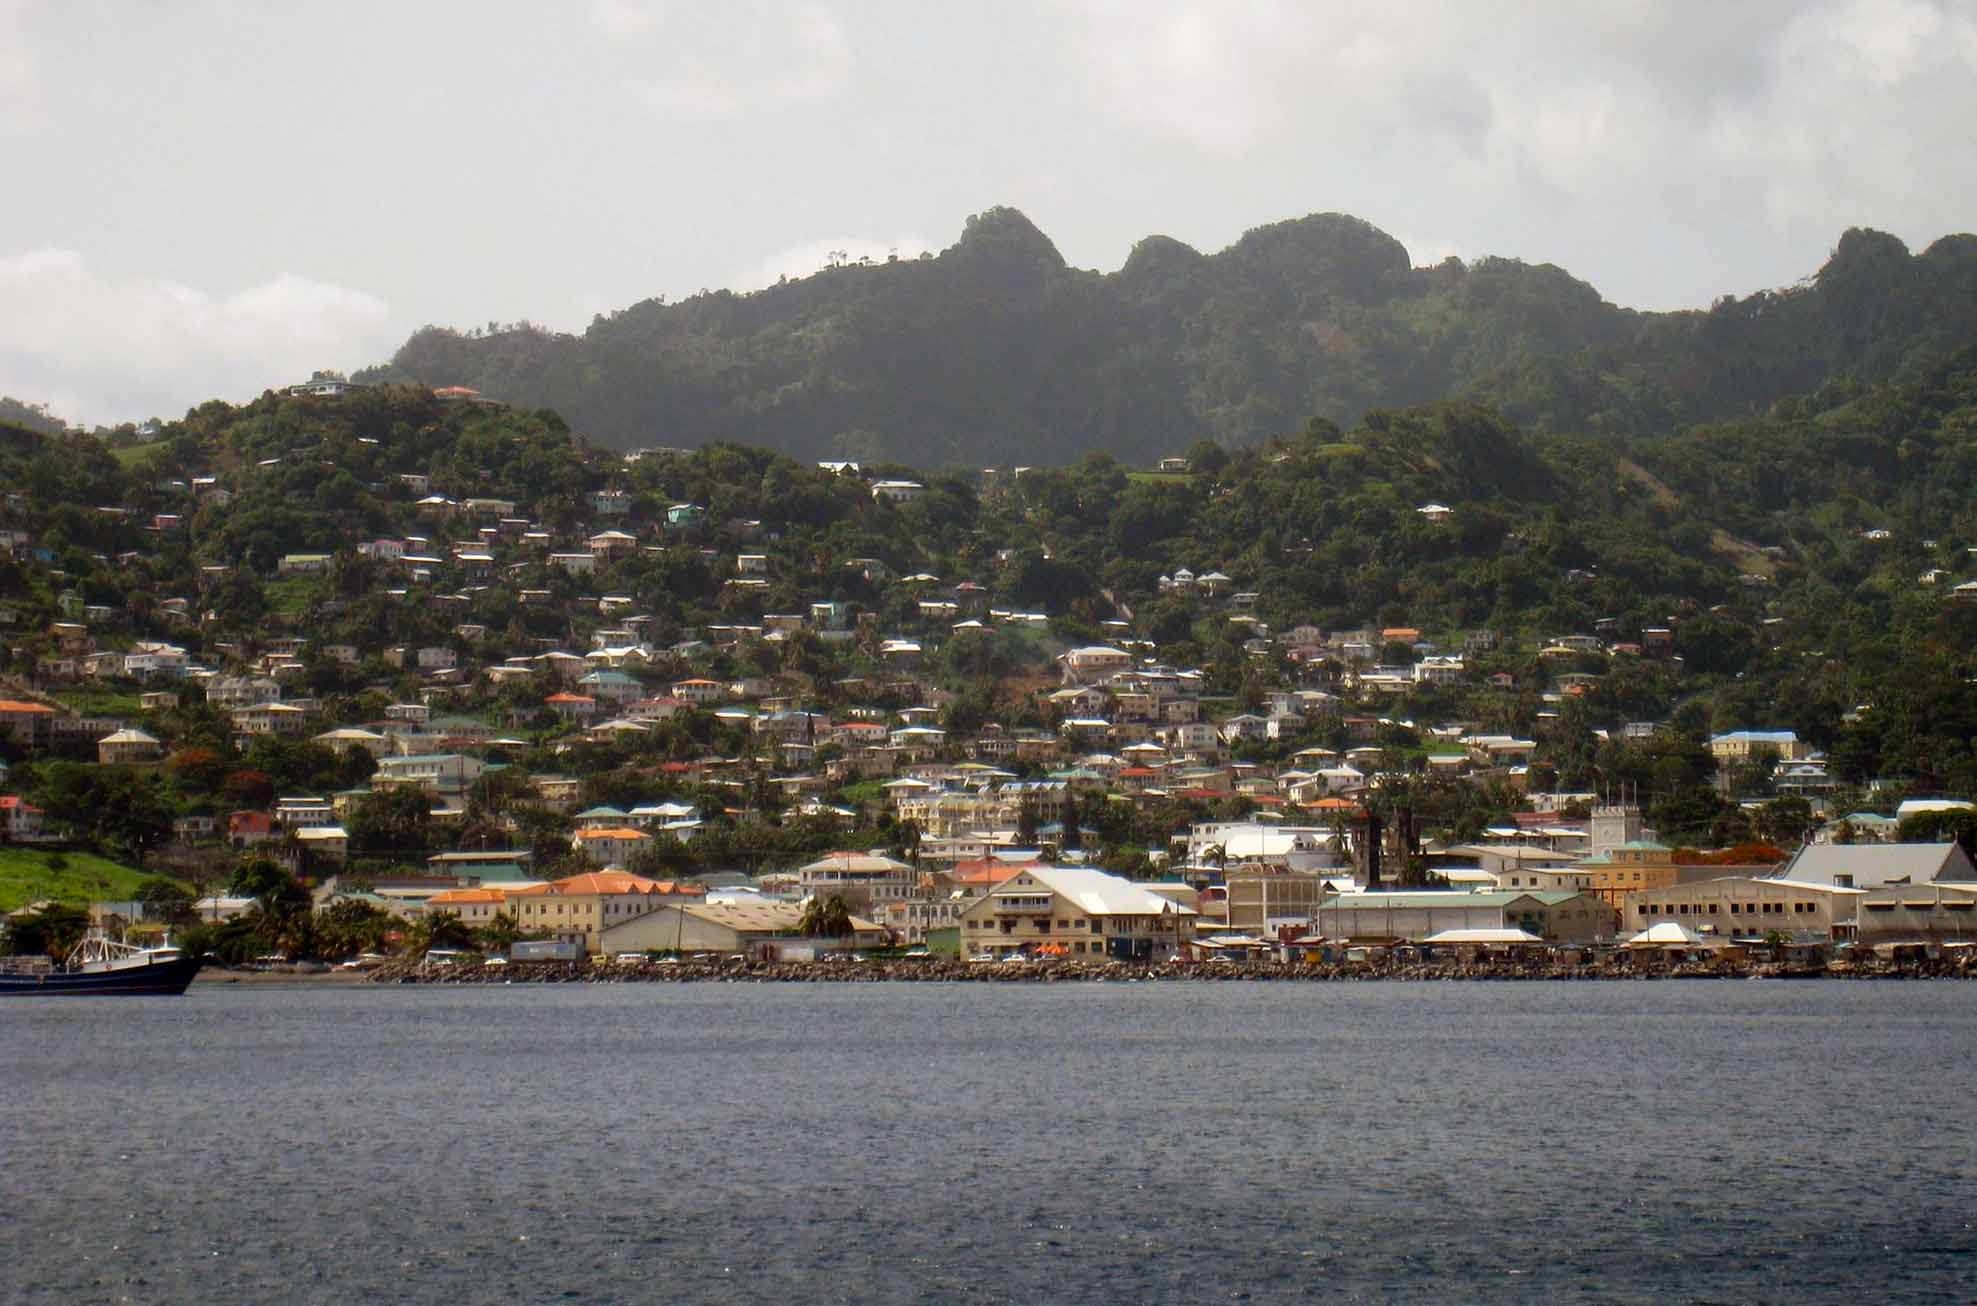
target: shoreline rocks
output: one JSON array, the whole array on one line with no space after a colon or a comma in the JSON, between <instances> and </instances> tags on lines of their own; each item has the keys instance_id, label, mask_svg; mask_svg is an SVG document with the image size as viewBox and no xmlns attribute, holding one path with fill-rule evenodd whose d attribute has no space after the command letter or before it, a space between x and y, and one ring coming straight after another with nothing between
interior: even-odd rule
<instances>
[{"instance_id":1,"label":"shoreline rocks","mask_svg":"<svg viewBox=\"0 0 1977 1306\"><path fill-rule=\"evenodd\" d=\"M1622 955L1575 965L1544 961L1431 961L1319 964L1196 962L1158 964L1064 960L1035 963L971 963L940 959L784 962L752 961L740 958L706 961L566 962L514 962L498 966L469 962L430 966L414 959L390 963L367 974L368 982L410 984L689 983L1007 983L1463 981L1634 981L1675 978L1744 979L1866 979L1977 978L1977 966L1968 961L1929 961L1900 967L1851 963L1818 968L1717 961L1672 963Z\"/></svg>"}]
</instances>

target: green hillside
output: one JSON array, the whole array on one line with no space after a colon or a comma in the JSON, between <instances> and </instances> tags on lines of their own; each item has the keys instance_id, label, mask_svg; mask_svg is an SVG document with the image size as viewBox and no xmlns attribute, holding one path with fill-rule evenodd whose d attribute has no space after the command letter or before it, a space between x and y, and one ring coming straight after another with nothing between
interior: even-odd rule
<instances>
[{"instance_id":1,"label":"green hillside","mask_svg":"<svg viewBox=\"0 0 1977 1306\"><path fill-rule=\"evenodd\" d=\"M14 911L31 902L48 899L79 905L100 901L125 901L139 898L145 884L155 878L151 874L87 852L54 853L0 846L0 912Z\"/></svg>"}]
</instances>

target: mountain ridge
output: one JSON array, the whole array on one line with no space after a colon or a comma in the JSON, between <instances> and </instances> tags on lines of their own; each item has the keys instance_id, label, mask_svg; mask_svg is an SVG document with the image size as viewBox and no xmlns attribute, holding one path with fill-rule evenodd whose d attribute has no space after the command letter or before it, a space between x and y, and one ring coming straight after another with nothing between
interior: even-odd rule
<instances>
[{"instance_id":1,"label":"mountain ridge","mask_svg":"<svg viewBox=\"0 0 1977 1306\"><path fill-rule=\"evenodd\" d=\"M1095 450L1140 461L1208 439L1236 446L1294 429L1312 414L1351 424L1370 411L1456 397L1486 402L1533 431L1646 435L1688 422L1759 412L1775 400L1843 378L1872 381L1911 375L1977 335L1977 236L1946 235L1915 255L1896 237L1860 228L1845 231L1825 265L1797 286L1720 299L1711 308L1660 312L1619 307L1557 265L1491 257L1416 268L1402 243L1364 220L1330 212L1264 225L1209 255L1163 235L1143 238L1114 273L1073 268L1028 217L1008 207L973 215L953 245L920 259L842 264L756 292L708 291L676 304L651 298L597 319L580 335L521 325L484 334L427 326L363 379L466 385L508 402L555 408L592 439L616 447L744 442L807 457L894 459L932 465L1062 461Z\"/></svg>"}]
</instances>

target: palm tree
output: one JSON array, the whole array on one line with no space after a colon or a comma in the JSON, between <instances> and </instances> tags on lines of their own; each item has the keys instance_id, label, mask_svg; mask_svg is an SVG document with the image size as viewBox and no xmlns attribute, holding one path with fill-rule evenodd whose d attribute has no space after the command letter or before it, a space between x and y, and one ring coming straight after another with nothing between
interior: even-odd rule
<instances>
[{"instance_id":1,"label":"palm tree","mask_svg":"<svg viewBox=\"0 0 1977 1306\"><path fill-rule=\"evenodd\" d=\"M434 949L472 948L474 944L474 934L455 913L441 911L432 913L414 924L406 933L406 952L417 957Z\"/></svg>"},{"instance_id":2,"label":"palm tree","mask_svg":"<svg viewBox=\"0 0 1977 1306\"><path fill-rule=\"evenodd\" d=\"M844 898L836 893L824 898L814 896L806 902L798 926L798 933L807 938L844 938L853 932L852 918Z\"/></svg>"},{"instance_id":3,"label":"palm tree","mask_svg":"<svg viewBox=\"0 0 1977 1306\"><path fill-rule=\"evenodd\" d=\"M506 952L522 934L517 918L511 913L505 911L495 914L477 933L480 944L498 951Z\"/></svg>"}]
</instances>

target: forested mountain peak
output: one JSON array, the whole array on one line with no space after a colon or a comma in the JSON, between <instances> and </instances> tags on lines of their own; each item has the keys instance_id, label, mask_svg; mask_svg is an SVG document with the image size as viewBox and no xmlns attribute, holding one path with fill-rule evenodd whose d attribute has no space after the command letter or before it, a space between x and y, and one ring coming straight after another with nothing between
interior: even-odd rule
<instances>
[{"instance_id":1,"label":"forested mountain peak","mask_svg":"<svg viewBox=\"0 0 1977 1306\"><path fill-rule=\"evenodd\" d=\"M1065 261L1050 239L1025 215L1012 207L995 207L969 218L959 239L945 254L950 257L986 264L1013 274L1056 272L1065 269Z\"/></svg>"},{"instance_id":2,"label":"forested mountain peak","mask_svg":"<svg viewBox=\"0 0 1977 1306\"><path fill-rule=\"evenodd\" d=\"M1172 237L1157 234L1145 237L1134 245L1120 271L1120 278L1129 283L1160 280L1179 275L1198 267L1204 256L1196 249Z\"/></svg>"}]
</instances>

